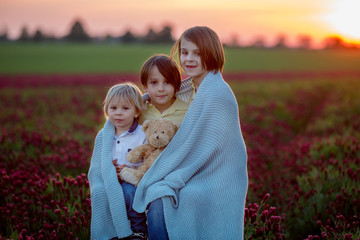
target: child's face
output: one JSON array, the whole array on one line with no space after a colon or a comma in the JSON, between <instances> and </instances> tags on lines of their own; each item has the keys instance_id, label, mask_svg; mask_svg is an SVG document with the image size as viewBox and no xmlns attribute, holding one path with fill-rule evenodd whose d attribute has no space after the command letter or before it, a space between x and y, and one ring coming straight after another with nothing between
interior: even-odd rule
<instances>
[{"instance_id":1,"label":"child's face","mask_svg":"<svg viewBox=\"0 0 360 240\"><path fill-rule=\"evenodd\" d=\"M166 79L164 77L159 71L157 66L153 66L151 69L149 76L147 80L147 86L144 86L143 88L145 92L148 92L152 104L161 112L162 112L172 105L171 104L175 101L174 93L175 95L175 90L173 85Z\"/></svg>"},{"instance_id":2,"label":"child's face","mask_svg":"<svg viewBox=\"0 0 360 240\"><path fill-rule=\"evenodd\" d=\"M119 99L118 97L113 97L110 102L110 103L108 107L108 115L110 120L115 127L116 131L116 135L118 136L127 131L132 126L134 119L138 117L140 115L139 114L135 106L128 101L123 99Z\"/></svg>"},{"instance_id":3,"label":"child's face","mask_svg":"<svg viewBox=\"0 0 360 240\"><path fill-rule=\"evenodd\" d=\"M200 51L196 44L183 38L181 41L180 50L180 62L182 67L188 76L192 78L195 81L199 81L200 81L200 83L207 73L207 71L202 64L200 55Z\"/></svg>"}]
</instances>

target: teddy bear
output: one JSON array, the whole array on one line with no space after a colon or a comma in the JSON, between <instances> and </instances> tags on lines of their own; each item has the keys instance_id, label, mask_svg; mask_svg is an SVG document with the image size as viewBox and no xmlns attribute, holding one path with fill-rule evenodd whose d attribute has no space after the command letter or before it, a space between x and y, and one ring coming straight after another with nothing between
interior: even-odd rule
<instances>
[{"instance_id":1,"label":"teddy bear","mask_svg":"<svg viewBox=\"0 0 360 240\"><path fill-rule=\"evenodd\" d=\"M122 180L137 186L143 176L146 172L151 166L160 154L165 148L174 136L180 126L177 122L164 118L153 120L145 120L143 123L142 128L146 135L147 143L142 145L137 146L130 151L127 156L127 160L132 163L137 163L143 159L143 163L136 168L131 168L125 167L121 170L120 175Z\"/></svg>"}]
</instances>

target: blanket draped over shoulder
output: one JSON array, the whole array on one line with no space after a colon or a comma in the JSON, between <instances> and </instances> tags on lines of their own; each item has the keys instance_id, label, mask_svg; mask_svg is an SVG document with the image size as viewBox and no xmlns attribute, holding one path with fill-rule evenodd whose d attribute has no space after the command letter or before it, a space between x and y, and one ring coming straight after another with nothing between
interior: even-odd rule
<instances>
[{"instance_id":1,"label":"blanket draped over shoulder","mask_svg":"<svg viewBox=\"0 0 360 240\"><path fill-rule=\"evenodd\" d=\"M89 182L90 186L92 207L91 232L91 239L101 240L116 237L122 238L131 235L132 231L130 227L122 188L118 181L115 168L112 163L112 149L115 130L114 126L108 119L102 129L101 129L96 137L95 144L88 175Z\"/></svg>"},{"instance_id":2,"label":"blanket draped over shoulder","mask_svg":"<svg viewBox=\"0 0 360 240\"><path fill-rule=\"evenodd\" d=\"M170 239L215 239L242 239L244 228L244 208L248 184L247 167L247 154L240 127L238 105L235 97L231 89L223 79L221 73L209 72L203 80L179 130L170 143L143 177L137 188L133 206L136 211L141 212L145 211L149 203L159 198L163 198L165 221Z\"/></svg>"}]
</instances>

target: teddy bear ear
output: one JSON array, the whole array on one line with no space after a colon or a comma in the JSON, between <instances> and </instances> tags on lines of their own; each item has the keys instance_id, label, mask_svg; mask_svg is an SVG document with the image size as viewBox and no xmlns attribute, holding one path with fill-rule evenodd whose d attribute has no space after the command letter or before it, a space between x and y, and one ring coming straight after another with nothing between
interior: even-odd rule
<instances>
[{"instance_id":1,"label":"teddy bear ear","mask_svg":"<svg viewBox=\"0 0 360 240\"><path fill-rule=\"evenodd\" d=\"M149 126L151 122L151 120L145 120L142 125L142 130L145 132Z\"/></svg>"},{"instance_id":2,"label":"teddy bear ear","mask_svg":"<svg viewBox=\"0 0 360 240\"><path fill-rule=\"evenodd\" d=\"M179 129L181 124L177 121L171 120L171 121L174 125L176 129L176 131Z\"/></svg>"},{"instance_id":3,"label":"teddy bear ear","mask_svg":"<svg viewBox=\"0 0 360 240\"><path fill-rule=\"evenodd\" d=\"M177 131L179 129L181 124L179 122L175 122L176 127L177 125Z\"/></svg>"}]
</instances>

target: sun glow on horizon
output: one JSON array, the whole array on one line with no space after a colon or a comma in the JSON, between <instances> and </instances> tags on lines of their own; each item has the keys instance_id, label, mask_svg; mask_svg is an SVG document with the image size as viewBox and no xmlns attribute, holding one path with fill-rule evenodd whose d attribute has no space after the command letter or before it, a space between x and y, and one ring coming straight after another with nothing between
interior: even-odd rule
<instances>
[{"instance_id":1,"label":"sun glow on horizon","mask_svg":"<svg viewBox=\"0 0 360 240\"><path fill-rule=\"evenodd\" d=\"M325 17L325 19L337 34L341 36L346 39L356 42L360 42L360 29L359 25L360 21L360 17L359 13L360 7L360 1L356 0L338 0L333 3L332 9L334 10L330 14Z\"/></svg>"},{"instance_id":2,"label":"sun glow on horizon","mask_svg":"<svg viewBox=\"0 0 360 240\"><path fill-rule=\"evenodd\" d=\"M201 0L197 1L189 0L175 0L171 1L155 0L151 2L144 0L133 1L113 0L96 1L85 5L86 0L71 1L73 0L54 1L38 0L31 1L27 0L3 0L0 4L0 33L7 32L8 39L17 39L21 33L22 27L26 27L31 35L39 28L43 33L59 37L63 36L68 33L74 20L81 19L86 31L92 36L105 36L109 34L113 36L120 36L130 29L134 35L145 35L150 28L156 31L160 31L164 25L170 25L173 29L173 37L177 39L186 28L196 25L207 25L216 31L224 42L232 44L236 40L239 44L248 45L260 38L265 40L265 45L273 45L280 33L287 36L289 45L297 45L297 35L308 35L314 39L314 47L322 45L322 40L330 35L342 37L347 42L360 44L360 28L354 25L360 23L360 17L357 12L360 8L360 0L319 0L315 1L261 0L248 1L224 0L220 6L216 0Z\"/></svg>"}]
</instances>

